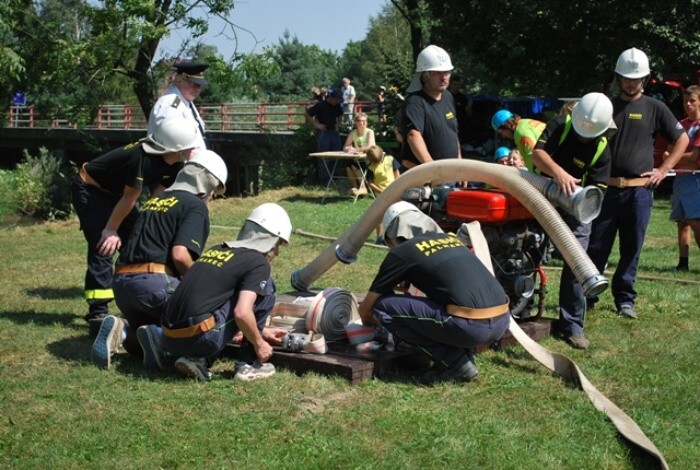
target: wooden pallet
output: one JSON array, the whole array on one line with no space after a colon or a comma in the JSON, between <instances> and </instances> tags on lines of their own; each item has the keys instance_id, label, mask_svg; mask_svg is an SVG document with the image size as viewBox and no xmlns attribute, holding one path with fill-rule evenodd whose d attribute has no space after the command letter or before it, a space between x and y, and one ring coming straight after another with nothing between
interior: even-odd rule
<instances>
[{"instance_id":1,"label":"wooden pallet","mask_svg":"<svg viewBox=\"0 0 700 470\"><path fill-rule=\"evenodd\" d=\"M383 351L360 351L345 341L330 344L328 353L324 355L275 351L271 361L274 365L293 371L298 374L313 372L328 376L333 375L345 378L353 385L373 378L384 378L398 370L409 372L424 367L427 363L424 357L415 353ZM293 301L301 296L314 296L315 293L278 294L278 300L271 314L273 316L279 315L303 317L307 308ZM541 318L534 321L523 321L519 325L530 337L537 341L550 335L551 320ZM518 343L508 331L495 347L510 346ZM234 357L237 355L237 346L231 345L226 352ZM477 353L482 352L492 346L485 345L477 349ZM357 296L360 302L361 296Z\"/></svg>"}]
</instances>

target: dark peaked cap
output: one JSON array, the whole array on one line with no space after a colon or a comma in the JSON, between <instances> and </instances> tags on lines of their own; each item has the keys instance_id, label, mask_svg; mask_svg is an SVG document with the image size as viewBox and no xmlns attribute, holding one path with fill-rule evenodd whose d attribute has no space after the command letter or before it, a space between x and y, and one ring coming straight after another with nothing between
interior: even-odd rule
<instances>
[{"instance_id":1,"label":"dark peaked cap","mask_svg":"<svg viewBox=\"0 0 700 470\"><path fill-rule=\"evenodd\" d=\"M202 85L206 85L207 83L203 73L209 66L209 64L190 61L183 61L178 63L174 64L174 68L177 73L183 75L188 81Z\"/></svg>"}]
</instances>

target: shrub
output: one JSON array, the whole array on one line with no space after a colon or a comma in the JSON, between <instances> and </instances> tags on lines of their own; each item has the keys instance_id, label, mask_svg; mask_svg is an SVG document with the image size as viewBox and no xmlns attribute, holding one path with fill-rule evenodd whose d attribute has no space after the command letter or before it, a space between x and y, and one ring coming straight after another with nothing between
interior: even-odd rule
<instances>
[{"instance_id":1,"label":"shrub","mask_svg":"<svg viewBox=\"0 0 700 470\"><path fill-rule=\"evenodd\" d=\"M299 127L295 132L295 139L291 140L284 146L271 146L264 157L260 159L261 163L260 174L260 190L278 188L289 186L302 186L314 183L316 174L316 162L308 157L309 153L316 150L315 135L311 126L305 125Z\"/></svg>"},{"instance_id":2,"label":"shrub","mask_svg":"<svg viewBox=\"0 0 700 470\"><path fill-rule=\"evenodd\" d=\"M24 155L25 160L16 167L12 181L14 203L11 204L21 214L46 220L65 219L71 214L70 177L75 171L71 164L63 162L58 158L50 154L46 148L41 147L38 156L34 156L25 150Z\"/></svg>"}]
</instances>

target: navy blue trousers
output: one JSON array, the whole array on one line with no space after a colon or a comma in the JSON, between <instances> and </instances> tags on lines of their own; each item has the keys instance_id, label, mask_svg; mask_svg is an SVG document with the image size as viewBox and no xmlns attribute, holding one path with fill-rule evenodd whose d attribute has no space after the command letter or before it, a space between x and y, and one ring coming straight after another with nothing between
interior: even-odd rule
<instances>
[{"instance_id":1,"label":"navy blue trousers","mask_svg":"<svg viewBox=\"0 0 700 470\"><path fill-rule=\"evenodd\" d=\"M456 362L465 354L465 350L473 349L480 345L492 343L500 339L508 327L510 320L510 313L486 320L471 320L449 315L443 306L426 298L406 295L382 296L375 304L373 311L375 318L390 332L397 338L419 347L438 367L447 368Z\"/></svg>"},{"instance_id":2,"label":"navy blue trousers","mask_svg":"<svg viewBox=\"0 0 700 470\"><path fill-rule=\"evenodd\" d=\"M584 329L584 324L586 309L586 301L582 286L576 279L569 265L565 264L561 276L559 290L559 317L558 326L561 332L569 334L582 334ZM564 213L561 213L563 219L572 231L574 235L584 250L588 248L590 233L591 235L591 223L583 224L572 216Z\"/></svg>"},{"instance_id":3,"label":"navy blue trousers","mask_svg":"<svg viewBox=\"0 0 700 470\"><path fill-rule=\"evenodd\" d=\"M137 339L134 334L140 326L152 324L161 325L161 318L164 313L167 302L180 282L178 278L162 273L136 273L132 274L116 274L113 279L113 289L115 302L129 326L124 344L126 350L130 353L140 356L142 352Z\"/></svg>"},{"instance_id":4,"label":"navy blue trousers","mask_svg":"<svg viewBox=\"0 0 700 470\"><path fill-rule=\"evenodd\" d=\"M238 293L237 293L220 307L212 312L215 319L215 325L213 329L195 337L176 339L163 336L162 341L163 347L166 352L176 357L186 356L191 357L206 358L210 366L239 330L235 320L233 310L237 301ZM261 333L276 302L275 285L271 278L267 284L267 291L265 295L259 296L253 308L258 329ZM244 338L241 348L240 358L243 362L251 363L257 358L253 346Z\"/></svg>"},{"instance_id":5,"label":"navy blue trousers","mask_svg":"<svg viewBox=\"0 0 700 470\"><path fill-rule=\"evenodd\" d=\"M643 187L633 187L623 188L609 187L606 192L599 217L594 220L588 250L588 255L602 274L610 254L617 234L619 233L619 252L620 258L612 279L611 289L615 304L618 310L623 306L633 306L637 296L634 286L639 261L653 204L653 190Z\"/></svg>"}]
</instances>

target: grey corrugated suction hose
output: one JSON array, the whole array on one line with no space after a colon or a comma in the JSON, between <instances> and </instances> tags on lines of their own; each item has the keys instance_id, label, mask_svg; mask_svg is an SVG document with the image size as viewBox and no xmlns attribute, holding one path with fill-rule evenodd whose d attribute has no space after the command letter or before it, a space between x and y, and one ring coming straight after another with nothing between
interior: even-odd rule
<instances>
[{"instance_id":1,"label":"grey corrugated suction hose","mask_svg":"<svg viewBox=\"0 0 700 470\"><path fill-rule=\"evenodd\" d=\"M561 208L581 222L586 223L592 222L600 213L604 194L602 190L594 186L583 187L577 187L573 195L568 197L559 191L557 184L550 178L531 173L525 170L519 170L522 177L530 183L541 193L555 206Z\"/></svg>"},{"instance_id":2,"label":"grey corrugated suction hose","mask_svg":"<svg viewBox=\"0 0 700 470\"><path fill-rule=\"evenodd\" d=\"M369 235L381 221L386 210L390 205L400 199L405 189L429 183L434 186L460 180L479 181L506 190L515 197L530 211L553 241L588 296L596 295L607 288L608 282L598 271L551 203L527 180L545 177L530 174L523 176L516 168L471 160L449 159L421 165L405 173L385 190L372 204L361 218L338 238L335 246L331 245L306 266L292 273L290 282L294 288L303 291L308 291L312 283L320 277L339 260L346 263L353 261Z\"/></svg>"}]
</instances>

